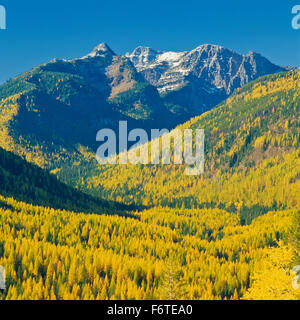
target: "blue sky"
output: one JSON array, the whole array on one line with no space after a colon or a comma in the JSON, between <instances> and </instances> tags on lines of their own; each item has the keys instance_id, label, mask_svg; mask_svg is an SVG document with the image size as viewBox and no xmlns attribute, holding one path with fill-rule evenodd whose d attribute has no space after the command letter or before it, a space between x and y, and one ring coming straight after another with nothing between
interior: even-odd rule
<instances>
[{"instance_id":1,"label":"blue sky","mask_svg":"<svg viewBox=\"0 0 300 320\"><path fill-rule=\"evenodd\" d=\"M300 31L293 30L291 26L292 15L291 10L295 4L300 4L300 1L284 0L254 0L248 1L226 0L183 0L178 1L174 0L129 0L125 1L117 0L86 0L82 1L56 0L47 1L25 0L0 0L0 5L6 6L7 14L7 30L0 30L0 83L37 65L55 58L70 58L83 56L99 43L104 41L117 53L125 53L132 50L139 45L145 45L161 50L190 50L204 43L212 43L225 46L240 53L246 53L251 50L261 53L275 63L282 65L291 65L300 66Z\"/></svg>"}]
</instances>

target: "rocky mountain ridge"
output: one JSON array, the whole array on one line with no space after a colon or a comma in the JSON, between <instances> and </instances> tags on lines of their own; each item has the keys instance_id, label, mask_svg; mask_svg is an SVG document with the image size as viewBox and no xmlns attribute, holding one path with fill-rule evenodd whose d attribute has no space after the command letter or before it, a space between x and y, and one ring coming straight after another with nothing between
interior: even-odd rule
<instances>
[{"instance_id":1,"label":"rocky mountain ridge","mask_svg":"<svg viewBox=\"0 0 300 320\"><path fill-rule=\"evenodd\" d=\"M259 54L252 51L245 55L239 54L233 51L220 46L208 44L203 44L191 51L179 52L166 52L156 51L148 47L138 47L130 54L125 54L135 66L138 72L142 74L149 83L156 87L161 95L170 104L180 105L189 112L196 115L215 106L231 94L238 88L259 77L265 75L292 70L288 67L281 67L274 64Z\"/></svg>"}]
</instances>

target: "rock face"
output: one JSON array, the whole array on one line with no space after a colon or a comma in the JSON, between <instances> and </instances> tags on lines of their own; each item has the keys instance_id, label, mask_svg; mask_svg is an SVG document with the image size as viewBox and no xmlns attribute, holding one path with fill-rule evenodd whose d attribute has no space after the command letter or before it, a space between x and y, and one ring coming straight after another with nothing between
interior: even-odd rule
<instances>
[{"instance_id":1,"label":"rock face","mask_svg":"<svg viewBox=\"0 0 300 320\"><path fill-rule=\"evenodd\" d=\"M147 81L142 74L138 73L135 67L128 57L120 55L116 55L112 49L105 43L101 43L90 53L81 58L69 60L54 60L42 66L43 69L51 72L62 72L82 77L86 83L102 96L103 102L110 102L113 110L127 117L139 120L146 121L150 120L159 122L162 115L174 119L172 113L166 109L162 100L156 88ZM81 105L84 106L84 100ZM172 120L174 124L176 120Z\"/></svg>"},{"instance_id":2,"label":"rock face","mask_svg":"<svg viewBox=\"0 0 300 320\"><path fill-rule=\"evenodd\" d=\"M121 56L117 56L105 43L102 43L94 48L92 52L83 57L70 60L60 60L56 59L44 65L42 69L53 72L65 72L83 77L85 81L95 88L95 89L106 97L110 96L112 88L115 83L113 76L110 75L110 70L121 66L127 63L127 69L126 67L127 75L134 68L128 59ZM124 80L119 74L118 77L118 85ZM131 76L132 80L136 80L133 73L126 78Z\"/></svg>"},{"instance_id":3,"label":"rock face","mask_svg":"<svg viewBox=\"0 0 300 320\"><path fill-rule=\"evenodd\" d=\"M163 98L170 105L180 105L179 112L186 112L192 115L197 115L215 106L230 95L236 89L261 76L289 70L289 67L280 67L275 65L259 54L250 51L247 55L241 55L233 51L217 45L204 44L189 52L162 52L156 51L148 47L139 47L130 54L126 55L132 62L136 68L145 78L149 83L156 87Z\"/></svg>"}]
</instances>

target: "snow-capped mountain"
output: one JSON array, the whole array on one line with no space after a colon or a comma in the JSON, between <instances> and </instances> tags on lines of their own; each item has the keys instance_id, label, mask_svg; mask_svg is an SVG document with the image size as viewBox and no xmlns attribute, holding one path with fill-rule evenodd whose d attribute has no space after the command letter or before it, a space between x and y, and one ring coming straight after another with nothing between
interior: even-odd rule
<instances>
[{"instance_id":1,"label":"snow-capped mountain","mask_svg":"<svg viewBox=\"0 0 300 320\"><path fill-rule=\"evenodd\" d=\"M126 115L135 113L134 108L139 109L144 103L138 97L133 101L124 101L124 93L133 91L138 87L149 85L147 89L151 91L146 104L153 106L145 112L140 112L139 117L147 119L154 109L157 115L159 108L165 112L166 107L179 121L183 121L192 116L201 114L215 106L232 94L234 90L261 76L289 70L288 68L275 65L261 55L251 51L245 56L220 46L208 44L201 45L191 51L177 52L169 52L157 51L149 47L138 47L131 54L117 55L106 43L101 43L90 53L80 58L69 60L55 60L45 65L45 68L55 71L63 71L82 76L87 82L108 99L118 98L120 111ZM132 106L126 106L129 102ZM157 107L154 108L153 101Z\"/></svg>"},{"instance_id":2,"label":"snow-capped mountain","mask_svg":"<svg viewBox=\"0 0 300 320\"><path fill-rule=\"evenodd\" d=\"M104 126L115 127L120 119L127 120L135 127L158 128L173 128L178 124L183 122L212 108L228 97L234 90L255 79L260 76L288 70L288 68L276 66L260 55L253 52L243 55L216 45L202 45L191 51L179 52L167 52L157 51L147 47L138 47L131 54L119 55L112 50L107 44L101 43L85 56L69 60L61 59L55 59L45 64L39 66L8 82L0 87L0 99L7 99L7 92L11 95L20 95L20 110L24 110L23 115L28 113L28 117L34 126L40 125L40 132L44 130L46 135L53 131L54 136L68 135L74 137L77 130L78 142L83 139L81 129L85 128L85 132L90 132L89 136L93 137L95 130ZM53 118L53 114L65 113L62 124L55 123L51 128L49 120ZM65 127L65 121L73 124L69 127ZM72 134L66 131L71 128Z\"/></svg>"},{"instance_id":3,"label":"snow-capped mountain","mask_svg":"<svg viewBox=\"0 0 300 320\"><path fill-rule=\"evenodd\" d=\"M192 114L199 114L219 103L228 96L236 89L261 76L289 70L287 67L280 67L274 64L259 54L251 52L245 55L241 55L233 51L217 45L204 44L191 51L179 52L164 52L156 51L148 47L138 47L130 54L125 55L131 60L138 72L142 73L146 80L151 84L157 87L158 91L167 103L181 106L185 110Z\"/></svg>"},{"instance_id":4,"label":"snow-capped mountain","mask_svg":"<svg viewBox=\"0 0 300 320\"><path fill-rule=\"evenodd\" d=\"M207 111L222 101L237 88L262 75L288 70L288 68L278 67L259 55L252 52L246 55L240 55L230 50L218 46L203 45L189 52L161 52L148 48L138 47L132 54L118 55L103 42L90 53L80 58L68 60L56 59L32 69L0 86L0 101L10 106L0 109L0 119L5 130L0 134L5 134L3 141L13 141L22 155L29 146L38 146L44 157L36 153L38 161L42 158L50 161L53 154L57 154L57 159L62 159L66 156L65 145L69 148L67 153L73 155L79 145L87 146L95 151L98 146L95 136L100 129L107 128L118 130L119 120L128 120L128 129L137 128L144 128L150 133L152 128L166 128L171 129L195 116Z\"/></svg>"}]
</instances>

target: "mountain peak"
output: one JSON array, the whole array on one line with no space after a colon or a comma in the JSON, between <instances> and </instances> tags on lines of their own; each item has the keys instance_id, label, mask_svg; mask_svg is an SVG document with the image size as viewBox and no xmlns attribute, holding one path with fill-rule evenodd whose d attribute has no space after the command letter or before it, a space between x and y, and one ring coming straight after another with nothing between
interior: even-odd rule
<instances>
[{"instance_id":1,"label":"mountain peak","mask_svg":"<svg viewBox=\"0 0 300 320\"><path fill-rule=\"evenodd\" d=\"M235 56L239 55L234 51L232 50L219 45L211 44L201 44L203 45L199 45L198 47L191 51L191 53L205 53L205 55L207 54L210 56L215 56L224 55Z\"/></svg>"},{"instance_id":2,"label":"mountain peak","mask_svg":"<svg viewBox=\"0 0 300 320\"><path fill-rule=\"evenodd\" d=\"M83 59L88 58L92 58L96 57L109 55L112 56L116 55L112 49L104 42L102 42L93 49L92 52L87 55L83 57Z\"/></svg>"},{"instance_id":3,"label":"mountain peak","mask_svg":"<svg viewBox=\"0 0 300 320\"><path fill-rule=\"evenodd\" d=\"M157 57L161 52L155 50L150 47L143 46L139 46L130 54L125 55L133 62L136 67L141 66L142 66L145 64L151 63L151 62L155 61Z\"/></svg>"},{"instance_id":4,"label":"mountain peak","mask_svg":"<svg viewBox=\"0 0 300 320\"><path fill-rule=\"evenodd\" d=\"M150 47L144 46L138 46L133 52L132 54L150 53L159 53L159 52Z\"/></svg>"},{"instance_id":5,"label":"mountain peak","mask_svg":"<svg viewBox=\"0 0 300 320\"><path fill-rule=\"evenodd\" d=\"M94 48L92 52L101 53L109 52L110 53L114 55L115 55L115 54L109 46L104 42L101 43Z\"/></svg>"},{"instance_id":6,"label":"mountain peak","mask_svg":"<svg viewBox=\"0 0 300 320\"><path fill-rule=\"evenodd\" d=\"M219 49L223 49L224 47L214 44L206 43L204 44L199 45L196 49L201 48L210 48Z\"/></svg>"}]
</instances>

